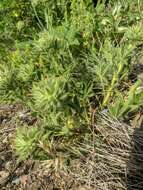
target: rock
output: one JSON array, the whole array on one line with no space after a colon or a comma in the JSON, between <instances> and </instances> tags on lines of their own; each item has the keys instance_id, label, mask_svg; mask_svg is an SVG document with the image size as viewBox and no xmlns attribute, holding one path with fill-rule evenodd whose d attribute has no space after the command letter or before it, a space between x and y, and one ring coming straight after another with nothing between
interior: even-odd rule
<instances>
[{"instance_id":1,"label":"rock","mask_svg":"<svg viewBox=\"0 0 143 190\"><path fill-rule=\"evenodd\" d=\"M18 177L15 177L12 181L13 186L14 185L18 185L20 182L20 177L16 176Z\"/></svg>"}]
</instances>

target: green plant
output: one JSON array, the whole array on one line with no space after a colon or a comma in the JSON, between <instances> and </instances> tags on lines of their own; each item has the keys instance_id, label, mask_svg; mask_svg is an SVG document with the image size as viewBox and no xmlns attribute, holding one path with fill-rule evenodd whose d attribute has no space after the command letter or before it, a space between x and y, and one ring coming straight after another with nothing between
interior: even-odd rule
<instances>
[{"instance_id":1,"label":"green plant","mask_svg":"<svg viewBox=\"0 0 143 190\"><path fill-rule=\"evenodd\" d=\"M67 155L71 155L69 149L72 149L76 143L84 141L85 137L90 134L91 118L92 113L95 108L100 111L107 107L114 117L120 118L125 116L129 113L142 106L142 92L135 94L135 89L138 88L137 83L132 82L129 77L133 67L132 59L135 55L138 48L142 44L143 40L142 24L143 16L142 12L143 6L142 2L137 0L135 1L128 0L110 1L109 6L106 8L104 2L97 5L96 9L94 9L92 1L74 0L58 0L54 1L40 0L32 0L32 4L24 0L19 4L16 0L9 6L13 13L8 19L8 24L6 18L0 21L1 32L5 37L10 36L11 43L5 42L2 46L2 53L0 67L0 93L1 101L20 102L30 108L33 114L37 117L40 122L41 128L31 129L36 131L22 131L17 133L17 149L22 158L26 158L35 149L35 156L45 159L48 158L48 154L53 156L67 151ZM3 8L8 8L10 2L6 3L3 0L0 4L0 13L3 17ZM56 141L61 145L60 148L55 148ZM24 10L28 10L26 15L22 15ZM127 82L130 82L131 89L128 88ZM8 44L6 48L4 44ZM49 148L50 144L53 148Z\"/></svg>"},{"instance_id":2,"label":"green plant","mask_svg":"<svg viewBox=\"0 0 143 190\"><path fill-rule=\"evenodd\" d=\"M142 89L140 92L140 88L142 84L142 81L140 80L136 82L131 88L128 92L128 93L127 97L123 97L123 95L119 94L118 95L115 101L115 103L112 103L114 104L109 106L109 110L112 115L117 118L120 118L125 116L129 113L134 112L132 111L137 111L139 108L143 106L143 93Z\"/></svg>"},{"instance_id":3,"label":"green plant","mask_svg":"<svg viewBox=\"0 0 143 190\"><path fill-rule=\"evenodd\" d=\"M22 160L27 158L32 154L35 149L35 144L38 139L39 133L38 129L37 127L33 127L28 129L26 127L22 127L24 128L17 129L17 135L14 141L14 145L16 150L16 154L20 156L20 160L21 158Z\"/></svg>"},{"instance_id":4,"label":"green plant","mask_svg":"<svg viewBox=\"0 0 143 190\"><path fill-rule=\"evenodd\" d=\"M66 91L65 93L64 90L65 86L65 82L63 78L61 77L57 77L51 76L53 77L48 77L44 79L43 79L39 82L34 84L32 90L32 96L35 104L35 108L37 108L39 112L42 111L42 113L45 112L47 114L53 111L53 112L60 108L65 109L61 107L61 106L65 100L67 95Z\"/></svg>"}]
</instances>

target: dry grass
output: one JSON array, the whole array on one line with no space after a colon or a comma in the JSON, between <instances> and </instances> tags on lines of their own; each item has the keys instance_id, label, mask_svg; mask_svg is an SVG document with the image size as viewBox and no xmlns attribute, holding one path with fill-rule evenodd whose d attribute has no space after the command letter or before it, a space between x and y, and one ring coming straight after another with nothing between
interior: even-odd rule
<instances>
[{"instance_id":1,"label":"dry grass","mask_svg":"<svg viewBox=\"0 0 143 190\"><path fill-rule=\"evenodd\" d=\"M105 115L100 115L96 125L94 125L94 129L95 133L93 135L93 139L85 144L81 144L82 148L87 151L87 155L82 157L81 160L74 164L71 175L74 175L75 181L81 184L85 184L88 188L92 188L96 190L136 190L143 189L143 181L142 183L143 175L143 131L142 127L138 128L135 128L124 123L121 123L110 118Z\"/></svg>"},{"instance_id":2,"label":"dry grass","mask_svg":"<svg viewBox=\"0 0 143 190\"><path fill-rule=\"evenodd\" d=\"M139 190L143 189L143 129L140 114L135 118L140 121L138 127L135 124L135 119L132 126L117 121L104 114L96 115L96 121L93 120L92 137L82 144L77 145L77 150L83 152L83 155L78 160L72 160L70 166L65 166L63 160L60 158L54 158L56 159L42 162L26 161L19 165L11 151L10 141L5 137L11 136L14 131L18 121L16 120L14 115L17 115L16 111L9 111L1 114L7 121L3 126L1 122L1 131L0 136L3 142L1 140L1 148L0 150L1 160L6 161L2 165L0 170L3 175L8 173L8 177L5 178L6 181L2 183L2 180L0 183L2 189L20 189L24 190L32 188L38 189L39 187L43 190L51 190L55 189L64 190ZM8 163L12 163L13 167L8 171L7 167ZM48 165L57 165L57 171ZM20 183L15 186L14 184L17 179ZM10 115L13 119L9 121L8 118Z\"/></svg>"}]
</instances>

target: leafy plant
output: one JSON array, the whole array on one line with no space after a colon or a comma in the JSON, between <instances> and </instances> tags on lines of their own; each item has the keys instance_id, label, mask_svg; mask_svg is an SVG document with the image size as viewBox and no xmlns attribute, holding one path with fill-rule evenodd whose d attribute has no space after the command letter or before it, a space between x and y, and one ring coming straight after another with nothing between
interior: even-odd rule
<instances>
[{"instance_id":1,"label":"leafy plant","mask_svg":"<svg viewBox=\"0 0 143 190\"><path fill-rule=\"evenodd\" d=\"M109 110L112 115L117 118L119 118L123 117L129 113L130 113L137 110L138 109L142 106L143 106L143 93L142 89L140 92L139 90L141 86L142 82L141 80L140 80L136 82L131 88L128 93L128 96L124 98L121 94L119 95L118 93L117 99L116 99L114 104L110 106L109 105Z\"/></svg>"},{"instance_id":2,"label":"leafy plant","mask_svg":"<svg viewBox=\"0 0 143 190\"><path fill-rule=\"evenodd\" d=\"M142 23L143 17L143 5L142 1L136 0L135 1L127 0L111 1L105 6L105 2L99 3L95 9L92 1L74 0L49 0L32 0L32 3L26 0L22 0L21 4L16 0L12 3L3 1L0 4L0 12L1 18L3 18L4 10L10 9L12 11L9 16L0 21L1 33L4 38L2 40L0 71L0 95L1 101L20 102L29 107L34 115L38 118L41 127L20 130L17 133L15 146L17 151L21 158L26 158L35 151L34 156L41 159L48 159L58 154L64 154L67 150L67 155L71 157L70 150L74 149L76 143L81 142L90 134L91 116L94 109L102 110L107 108L114 117L121 118L126 116L135 110L141 108L142 104L142 91L136 94L136 90L140 87L140 81L134 82L129 77L133 68L133 64L131 60L134 58L139 46L141 46L143 41ZM126 84L130 83L130 88ZM26 9L26 15L23 14Z\"/></svg>"},{"instance_id":3,"label":"leafy plant","mask_svg":"<svg viewBox=\"0 0 143 190\"><path fill-rule=\"evenodd\" d=\"M39 82L33 86L32 91L32 95L35 103L35 107L36 107L40 113L40 109L43 113L43 110L46 114L51 112L61 107L63 101L64 102L65 100L67 95L68 94L64 93L64 89L65 83L63 79L58 77L48 77L44 79L43 79Z\"/></svg>"},{"instance_id":4,"label":"leafy plant","mask_svg":"<svg viewBox=\"0 0 143 190\"><path fill-rule=\"evenodd\" d=\"M27 129L26 127L22 127L24 128L17 129L17 135L14 141L15 148L16 150L16 154L20 155L20 159L25 159L32 154L35 149L35 144L38 139L39 134L38 129L39 128L34 127Z\"/></svg>"}]
</instances>

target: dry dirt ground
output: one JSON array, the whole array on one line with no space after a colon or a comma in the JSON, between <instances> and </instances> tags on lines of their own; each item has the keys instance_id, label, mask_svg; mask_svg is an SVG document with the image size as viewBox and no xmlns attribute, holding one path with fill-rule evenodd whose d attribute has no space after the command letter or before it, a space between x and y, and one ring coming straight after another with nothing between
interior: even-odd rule
<instances>
[{"instance_id":1,"label":"dry dirt ground","mask_svg":"<svg viewBox=\"0 0 143 190\"><path fill-rule=\"evenodd\" d=\"M21 127L25 124L32 125L36 122L36 118L31 117L29 110L27 110L20 105L4 105L0 107L0 189L3 190L142 190L143 188L143 124L142 126L143 117L142 113L136 114L129 125L121 123L112 120L105 115L101 115L99 120L96 125L93 123L94 131L91 142L86 142L88 143L79 145L85 150L87 150L87 154L78 160L74 160L70 167L66 170L56 172L46 168L46 162L42 163L38 161L34 161L29 159L23 162L19 161L12 148L13 138L15 134L16 128Z\"/></svg>"}]
</instances>

